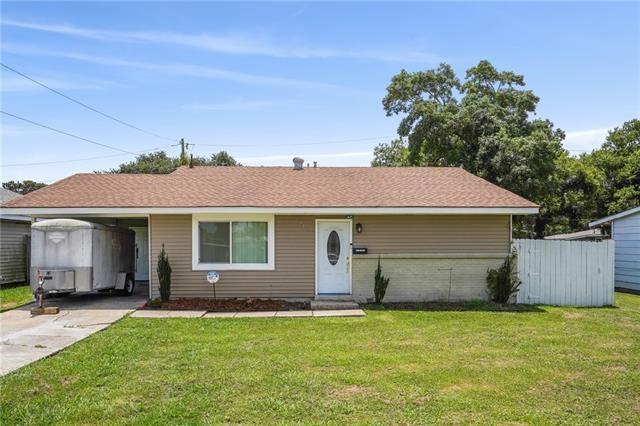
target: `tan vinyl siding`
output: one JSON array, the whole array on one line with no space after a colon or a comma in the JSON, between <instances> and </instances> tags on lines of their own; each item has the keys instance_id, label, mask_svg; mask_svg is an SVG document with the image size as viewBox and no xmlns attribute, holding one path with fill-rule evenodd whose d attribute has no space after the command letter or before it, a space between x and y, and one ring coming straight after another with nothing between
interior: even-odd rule
<instances>
[{"instance_id":1,"label":"tan vinyl siding","mask_svg":"<svg viewBox=\"0 0 640 426\"><path fill-rule=\"evenodd\" d=\"M314 272L315 268L314 248L315 244L315 219L311 216L275 216L275 271L221 271L221 278L216 287L217 297L309 298L314 296L315 288ZM158 281L155 266L163 242L168 255L172 269L172 297L213 297L213 288L206 280L206 271L192 271L191 215L151 215L151 253L154 293L154 297L158 295L157 286Z\"/></svg>"},{"instance_id":2,"label":"tan vinyl siding","mask_svg":"<svg viewBox=\"0 0 640 426\"><path fill-rule=\"evenodd\" d=\"M353 235L354 245L367 247L370 254L423 254L456 255L505 254L509 252L510 236L510 220L508 215L499 216L481 215L428 215L416 216L357 216L353 218ZM316 216L299 216L277 215L275 219L275 271L221 271L221 278L216 288L218 297L311 298L315 296L315 224ZM206 280L206 271L192 271L191 215L151 215L150 220L153 296L157 298L157 277L155 268L162 243L164 243L172 266L172 297L213 297L213 290ZM363 232L359 235L355 230L355 223L363 224Z\"/></svg>"},{"instance_id":3,"label":"tan vinyl siding","mask_svg":"<svg viewBox=\"0 0 640 426\"><path fill-rule=\"evenodd\" d=\"M399 253L408 254L412 253L421 254L443 254L454 253L467 254L508 253L510 242L510 217L506 215L409 215L405 216L388 215L384 216L356 216L353 220L354 227L353 240L355 246L367 247L370 254L395 254ZM355 231L355 223L361 223L363 227L363 232L359 234Z\"/></svg>"},{"instance_id":4,"label":"tan vinyl siding","mask_svg":"<svg viewBox=\"0 0 640 426\"><path fill-rule=\"evenodd\" d=\"M27 238L30 234L30 223L0 220L0 282L5 283L22 282L26 281L27 273L27 267L26 248Z\"/></svg>"}]
</instances>

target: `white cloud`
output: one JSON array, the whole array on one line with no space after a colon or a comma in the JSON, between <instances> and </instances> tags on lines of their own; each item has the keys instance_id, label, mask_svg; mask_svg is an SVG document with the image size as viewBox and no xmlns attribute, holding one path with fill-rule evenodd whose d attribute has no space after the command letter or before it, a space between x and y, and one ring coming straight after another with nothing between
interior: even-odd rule
<instances>
[{"instance_id":1,"label":"white cloud","mask_svg":"<svg viewBox=\"0 0 640 426\"><path fill-rule=\"evenodd\" d=\"M236 99L216 103L199 103L181 106L181 109L197 111L238 111L261 110L273 108L291 107L292 106L298 105L298 102L285 100L258 100Z\"/></svg>"},{"instance_id":2,"label":"white cloud","mask_svg":"<svg viewBox=\"0 0 640 426\"><path fill-rule=\"evenodd\" d=\"M356 89L350 89L332 84L297 79L259 75L211 67L179 63L169 64L161 64L95 56L72 52L57 51L12 44L2 44L2 51L20 55L57 57L104 65L126 67L185 76L217 79L253 85L264 85L308 89L337 90L344 92L356 93Z\"/></svg>"},{"instance_id":3,"label":"white cloud","mask_svg":"<svg viewBox=\"0 0 640 426\"><path fill-rule=\"evenodd\" d=\"M573 154L578 154L582 152L590 152L591 150L599 148L605 140L609 132L613 127L607 128L600 128L576 131L566 131L564 144L565 148Z\"/></svg>"},{"instance_id":4,"label":"white cloud","mask_svg":"<svg viewBox=\"0 0 640 426\"><path fill-rule=\"evenodd\" d=\"M168 32L111 30L84 28L71 25L56 25L6 19L1 24L7 26L104 41L129 42L138 42L160 44L170 44L227 54L268 56L277 58L312 59L347 58L399 62L413 61L435 63L443 61L439 56L419 50L400 47L378 48L354 48L350 49L338 48L288 46L281 41L268 40L264 36L236 34L227 35L195 34Z\"/></svg>"},{"instance_id":5,"label":"white cloud","mask_svg":"<svg viewBox=\"0 0 640 426\"><path fill-rule=\"evenodd\" d=\"M60 79L38 76L31 76L36 80L54 89L61 90L102 90L110 88L132 88L132 86L101 80L82 81L81 79ZM0 92L16 92L46 90L43 87L22 77L18 76L9 75L10 71L3 71L2 80L2 84L0 88Z\"/></svg>"},{"instance_id":6,"label":"white cloud","mask_svg":"<svg viewBox=\"0 0 640 426\"><path fill-rule=\"evenodd\" d=\"M318 161L320 166L369 166L373 156L372 151L362 151L360 152L347 152L331 154L324 153L318 154L304 154L300 155L306 162L311 164L314 161ZM290 166L292 163L292 158L296 155L272 155L270 156L248 157L241 157L237 160L246 165L250 165L257 166L261 165L268 166Z\"/></svg>"},{"instance_id":7,"label":"white cloud","mask_svg":"<svg viewBox=\"0 0 640 426\"><path fill-rule=\"evenodd\" d=\"M3 137L14 136L16 137L49 134L47 130L23 127L12 125L2 122L0 126L0 133Z\"/></svg>"}]
</instances>

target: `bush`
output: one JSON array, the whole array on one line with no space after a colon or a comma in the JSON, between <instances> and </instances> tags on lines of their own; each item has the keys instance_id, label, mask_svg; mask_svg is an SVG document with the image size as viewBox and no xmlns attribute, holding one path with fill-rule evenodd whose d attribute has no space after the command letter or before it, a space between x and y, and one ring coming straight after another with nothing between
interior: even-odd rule
<instances>
[{"instance_id":1,"label":"bush","mask_svg":"<svg viewBox=\"0 0 640 426\"><path fill-rule=\"evenodd\" d=\"M382 275L381 265L380 263L380 259L379 257L377 268L375 273L374 286L374 293L375 301L377 304L381 303L384 298L390 279Z\"/></svg>"},{"instance_id":2,"label":"bush","mask_svg":"<svg viewBox=\"0 0 640 426\"><path fill-rule=\"evenodd\" d=\"M162 302L166 302L170 299L171 287L171 274L172 270L170 265L168 255L167 255L163 243L162 249L158 257L157 272L159 281L160 293L160 297Z\"/></svg>"},{"instance_id":3,"label":"bush","mask_svg":"<svg viewBox=\"0 0 640 426\"><path fill-rule=\"evenodd\" d=\"M507 257L502 265L497 269L492 269L488 270L487 280L488 290L492 301L499 303L508 303L511 296L517 293L521 283L518 277L517 270L517 254L514 249L511 254Z\"/></svg>"}]
</instances>

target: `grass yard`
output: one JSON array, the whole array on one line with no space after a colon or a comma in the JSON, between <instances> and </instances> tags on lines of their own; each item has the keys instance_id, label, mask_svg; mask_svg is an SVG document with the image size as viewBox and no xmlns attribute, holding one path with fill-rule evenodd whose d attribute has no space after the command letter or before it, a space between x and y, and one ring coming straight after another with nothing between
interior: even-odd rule
<instances>
[{"instance_id":1,"label":"grass yard","mask_svg":"<svg viewBox=\"0 0 640 426\"><path fill-rule=\"evenodd\" d=\"M20 306L33 300L33 296L29 285L20 285L16 286L10 286L0 287L0 313L14 308Z\"/></svg>"},{"instance_id":2,"label":"grass yard","mask_svg":"<svg viewBox=\"0 0 640 426\"><path fill-rule=\"evenodd\" d=\"M369 310L367 318L171 319L125 319L57 355L34 364L0 380L1 423L157 423L319 423L514 423L640 423L640 296L617 294L617 308L589 309L542 307L531 311L491 312L479 306L467 311Z\"/></svg>"}]
</instances>

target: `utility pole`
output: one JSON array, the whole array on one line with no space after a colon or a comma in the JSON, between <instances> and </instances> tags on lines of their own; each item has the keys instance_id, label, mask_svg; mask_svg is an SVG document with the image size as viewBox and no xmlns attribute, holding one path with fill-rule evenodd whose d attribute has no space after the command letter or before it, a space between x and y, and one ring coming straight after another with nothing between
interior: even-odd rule
<instances>
[{"instance_id":1,"label":"utility pole","mask_svg":"<svg viewBox=\"0 0 640 426\"><path fill-rule=\"evenodd\" d=\"M189 147L188 143L185 142L184 138L181 138L180 142L181 148L181 153L180 157L179 162L181 166L187 165L189 164L189 160L186 151Z\"/></svg>"}]
</instances>

